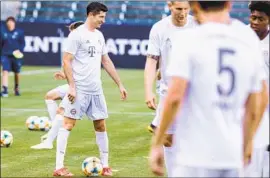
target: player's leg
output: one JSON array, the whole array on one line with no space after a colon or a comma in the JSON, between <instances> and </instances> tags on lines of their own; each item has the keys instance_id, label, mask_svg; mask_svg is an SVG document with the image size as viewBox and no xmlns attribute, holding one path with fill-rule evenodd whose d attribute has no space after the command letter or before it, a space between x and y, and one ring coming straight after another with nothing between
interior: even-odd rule
<instances>
[{"instance_id":1,"label":"player's leg","mask_svg":"<svg viewBox=\"0 0 270 178\"><path fill-rule=\"evenodd\" d=\"M63 127L60 128L57 137L56 161L56 168L53 174L55 176L72 176L73 174L68 171L64 166L64 160L68 139L69 135L71 131L75 125L76 121L82 118L83 113L85 113L86 109L86 107L87 109L89 104L88 99L89 98L85 95L77 92L76 101L72 104L69 102L67 94L64 98L62 102L63 103L64 103L63 109L64 107L64 116Z\"/></svg>"},{"instance_id":2,"label":"player's leg","mask_svg":"<svg viewBox=\"0 0 270 178\"><path fill-rule=\"evenodd\" d=\"M105 119L108 118L107 106L106 103L105 98L103 94L99 95L92 95L91 98L91 104L86 113L89 118L93 119L93 122L95 130L96 138L96 142L98 146L100 154L101 164L102 162L103 168L102 175L105 176L112 176L112 171L110 167L109 166L109 146L108 135L107 135Z\"/></svg>"},{"instance_id":3,"label":"player's leg","mask_svg":"<svg viewBox=\"0 0 270 178\"><path fill-rule=\"evenodd\" d=\"M48 134L45 135L41 137L41 143L33 146L30 148L35 149L52 149L53 147L53 142L57 136L60 128L63 126L63 121L64 117L63 116L64 112L64 108L60 107L57 109L57 113L54 120L53 120L51 129L49 130Z\"/></svg>"},{"instance_id":4,"label":"player's leg","mask_svg":"<svg viewBox=\"0 0 270 178\"><path fill-rule=\"evenodd\" d=\"M11 72L11 62L7 56L1 56L2 70L2 85L3 91L2 89L1 96L4 97L8 97L8 75L10 70Z\"/></svg>"},{"instance_id":5,"label":"player's leg","mask_svg":"<svg viewBox=\"0 0 270 178\"><path fill-rule=\"evenodd\" d=\"M41 141L47 139L49 133L50 133L51 137L51 139L48 139L53 141L56 136L58 132L59 128L59 122L63 123L62 122L63 118L62 114L57 115L57 111L58 109L60 114L62 112L60 107L59 109L56 101L57 100L62 100L66 94L68 90L68 84L63 85L59 86L58 87L49 91L45 96L45 101L50 118L52 122L52 127L48 134L41 136ZM56 135L53 134L55 133ZM57 132L55 132L56 130Z\"/></svg>"},{"instance_id":6,"label":"player's leg","mask_svg":"<svg viewBox=\"0 0 270 178\"><path fill-rule=\"evenodd\" d=\"M56 167L54 173L53 171L53 176L73 176L73 174L67 170L64 166L64 159L66 151L68 140L69 135L74 126L75 126L76 120L72 118L68 117L64 117L63 126L64 127L60 128L58 133L57 140L56 160Z\"/></svg>"},{"instance_id":7,"label":"player's leg","mask_svg":"<svg viewBox=\"0 0 270 178\"><path fill-rule=\"evenodd\" d=\"M53 89L47 92L45 96L45 101L47 108L47 110L49 114L51 120L53 121L56 115L56 113L58 106L56 102L56 100L58 100L63 99L66 94L68 90L68 85L66 84Z\"/></svg>"},{"instance_id":8,"label":"player's leg","mask_svg":"<svg viewBox=\"0 0 270 178\"><path fill-rule=\"evenodd\" d=\"M22 65L22 61L23 63L22 59L17 59L13 57L11 60L12 62L12 69L14 73L14 90L15 96L20 96L19 85L20 77L20 73Z\"/></svg>"}]
</instances>

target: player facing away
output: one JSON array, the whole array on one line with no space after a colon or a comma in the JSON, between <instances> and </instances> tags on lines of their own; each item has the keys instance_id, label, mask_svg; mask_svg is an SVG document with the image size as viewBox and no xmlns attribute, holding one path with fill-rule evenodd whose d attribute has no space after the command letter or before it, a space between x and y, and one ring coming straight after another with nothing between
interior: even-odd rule
<instances>
[{"instance_id":1,"label":"player facing away","mask_svg":"<svg viewBox=\"0 0 270 178\"><path fill-rule=\"evenodd\" d=\"M58 133L59 129L62 125L63 119L63 115L64 109L60 106L59 108L56 102L58 100L62 100L68 91L69 86L67 85L69 84L65 84L57 87L47 92L45 96L45 101L50 118L52 122L52 126L48 133L42 136L41 139L41 143L33 146L30 148L35 149L52 149L53 147L53 142L55 139ZM67 78L63 72L64 71L59 71L54 74L54 78L58 80L63 80ZM70 32L71 31L72 31L81 25L85 23L81 21L78 21L73 23L68 27Z\"/></svg>"},{"instance_id":2,"label":"player facing away","mask_svg":"<svg viewBox=\"0 0 270 178\"><path fill-rule=\"evenodd\" d=\"M262 87L262 82L266 77L262 71L263 65L263 59L260 47L260 43L255 33L249 29L241 21L231 19L229 13L231 6L231 1L191 1L190 4L195 18L200 25L195 28L177 32L172 38L172 48L170 62L167 70L167 74L170 78L168 93L164 102L164 107L161 116L161 122L155 133L150 154L150 165L153 172L158 175L163 175L163 157L162 146L164 142L166 131L175 120L176 122L173 143L173 154L174 160L173 165L172 177L239 177L244 162L249 161L250 156L250 152L247 145L252 138L252 134L254 127L254 121L259 120L257 107L259 106ZM245 110L245 119L242 119L243 110Z\"/></svg>"},{"instance_id":3,"label":"player facing away","mask_svg":"<svg viewBox=\"0 0 270 178\"><path fill-rule=\"evenodd\" d=\"M245 177L269 177L269 152L267 150L269 143L269 103L267 103L267 100L263 100L262 108L261 112L262 120L259 126L253 142L251 145L254 145L253 154L252 153L251 163L246 167L244 171ZM249 8L251 12L249 22L250 20L250 27L255 31L260 40L262 52L265 60L265 71L268 78L264 84L264 91L269 95L269 89L268 91L269 85L269 34L270 12L270 1L253 1L249 4ZM263 110L265 105L268 105L267 109Z\"/></svg>"},{"instance_id":4,"label":"player facing away","mask_svg":"<svg viewBox=\"0 0 270 178\"><path fill-rule=\"evenodd\" d=\"M105 21L105 17L108 10L106 6L97 2L92 2L86 7L87 17L85 23L70 33L68 37L66 46L64 50L63 61L63 69L69 85L69 90L62 102L64 110L64 116L63 127L59 129L57 140L56 163L56 168L53 174L55 176L72 176L73 174L64 167L64 158L68 139L70 132L75 125L77 120L81 119L84 113L85 115L93 120L96 136L96 140L100 153L100 157L103 167L102 176L112 176L111 168L109 168L108 159L109 146L105 123L105 119L108 117L107 108L101 82L101 64L118 86L121 94L121 99L126 99L127 93L121 81L111 60L108 55L103 35L98 29Z\"/></svg>"},{"instance_id":5,"label":"player facing away","mask_svg":"<svg viewBox=\"0 0 270 178\"><path fill-rule=\"evenodd\" d=\"M163 107L164 98L167 93L168 78L165 73L169 60L169 55L171 48L171 40L170 38L173 33L177 31L180 31L186 28L193 28L196 24L192 16L188 15L190 10L190 6L188 1L169 1L168 5L171 12L171 15L161 20L154 24L150 32L149 39L148 49L147 54L147 59L145 67L144 75L145 95L145 99L147 106L151 109L156 110L156 115L154 119L151 124L153 130L159 125L160 119L160 113ZM165 158L165 162L168 174L170 177L171 160L174 159L171 155L171 148L172 142L173 128L170 128L167 133L167 140L165 145L164 143ZM158 61L159 63L160 74L161 76L159 94L159 103L156 107L156 98L153 92L153 84L155 80L156 76L156 70Z\"/></svg>"}]
</instances>

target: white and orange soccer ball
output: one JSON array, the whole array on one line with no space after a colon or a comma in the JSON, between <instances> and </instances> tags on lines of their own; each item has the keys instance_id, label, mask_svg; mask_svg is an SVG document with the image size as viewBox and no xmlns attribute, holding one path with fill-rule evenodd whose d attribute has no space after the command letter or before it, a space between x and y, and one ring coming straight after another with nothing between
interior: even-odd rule
<instances>
[{"instance_id":1,"label":"white and orange soccer ball","mask_svg":"<svg viewBox=\"0 0 270 178\"><path fill-rule=\"evenodd\" d=\"M85 159L82 164L82 170L83 172L87 177L92 176L100 176L102 173L102 169L103 169L100 159L99 159L96 157L89 157Z\"/></svg>"},{"instance_id":2,"label":"white and orange soccer ball","mask_svg":"<svg viewBox=\"0 0 270 178\"><path fill-rule=\"evenodd\" d=\"M51 122L48 117L39 117L39 130L44 131L49 131L51 127Z\"/></svg>"},{"instance_id":3,"label":"white and orange soccer ball","mask_svg":"<svg viewBox=\"0 0 270 178\"><path fill-rule=\"evenodd\" d=\"M5 130L1 131L1 147L10 147L12 145L13 141L13 135L8 131Z\"/></svg>"},{"instance_id":4,"label":"white and orange soccer ball","mask_svg":"<svg viewBox=\"0 0 270 178\"><path fill-rule=\"evenodd\" d=\"M28 117L26 121L26 125L29 130L39 130L39 117L37 116L32 116Z\"/></svg>"}]
</instances>

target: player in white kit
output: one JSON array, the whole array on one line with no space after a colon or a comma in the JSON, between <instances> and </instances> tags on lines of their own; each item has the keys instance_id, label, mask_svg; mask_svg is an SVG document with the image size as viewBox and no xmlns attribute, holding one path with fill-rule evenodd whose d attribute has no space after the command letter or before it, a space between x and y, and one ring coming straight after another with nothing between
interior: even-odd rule
<instances>
[{"instance_id":1,"label":"player in white kit","mask_svg":"<svg viewBox=\"0 0 270 178\"><path fill-rule=\"evenodd\" d=\"M45 96L45 101L50 118L52 122L52 126L48 133L42 136L41 139L41 143L33 146L30 148L35 149L52 149L53 147L53 142L55 139L58 133L58 131L62 124L63 120L63 112L64 112L63 108L59 107L58 106L56 102L58 100L62 100L68 91L69 85L68 87L68 83L63 85L59 86L47 92ZM62 80L66 79L65 75L63 71L59 71L54 74L54 78L57 80ZM69 31L72 31L81 25L85 23L81 21L77 21L69 25Z\"/></svg>"},{"instance_id":2,"label":"player in white kit","mask_svg":"<svg viewBox=\"0 0 270 178\"><path fill-rule=\"evenodd\" d=\"M262 111L262 120L257 131L252 145L254 145L253 154L252 153L251 163L245 168L244 173L245 177L269 177L269 151L267 151L269 144L269 103L267 102L269 99L268 97L263 100L263 106L268 105L267 109ZM270 1L253 1L249 4L249 8L251 12L250 17L250 22L249 26L255 31L260 40L261 44L262 52L264 56L265 62L265 71L268 78L265 82L264 91L269 95L269 38L269 34L270 12Z\"/></svg>"},{"instance_id":3,"label":"player in white kit","mask_svg":"<svg viewBox=\"0 0 270 178\"><path fill-rule=\"evenodd\" d=\"M96 139L99 149L101 162L103 167L102 176L112 176L112 172L108 162L108 154L109 150L108 139L106 130L105 119L108 117L107 108L103 92L101 78L101 64L118 86L121 94L121 99L126 99L127 93L119 77L111 60L108 55L103 34L98 29L105 21L105 17L108 10L106 6L98 2L92 2L86 7L87 17L85 23L69 34L64 51L63 60L63 69L69 85L69 90L62 102L64 110L64 118L63 127L59 130L57 138L56 164L56 168L53 174L55 176L73 176L73 174L64 167L64 158L66 150L68 137L77 120L81 119L84 113L85 115L93 120L96 135Z\"/></svg>"},{"instance_id":4,"label":"player in white kit","mask_svg":"<svg viewBox=\"0 0 270 178\"><path fill-rule=\"evenodd\" d=\"M156 110L156 115L154 119L151 124L153 129L159 125L160 119L160 113L163 106L164 98L167 94L168 82L168 78L165 73L169 60L169 56L171 48L171 41L170 37L174 32L182 30L186 28L193 28L196 24L192 16L188 15L190 8L188 1L169 1L168 4L171 14L170 16L166 17L154 24L150 32L149 39L147 54L147 61L146 61L144 77L145 83L145 100L148 108ZM172 166L170 162L174 159L171 154L171 147L172 143L173 127L171 127L167 133L167 140L164 144L165 160L166 167L168 176L170 176ZM152 87L155 80L155 74L156 68L158 61L159 63L161 78L159 82L159 103L156 108L156 99ZM181 45L185 45L184 41Z\"/></svg>"},{"instance_id":5,"label":"player in white kit","mask_svg":"<svg viewBox=\"0 0 270 178\"><path fill-rule=\"evenodd\" d=\"M258 113L256 108L260 98L262 86L262 82L266 77L262 71L263 65L263 59L256 34L240 21L231 19L229 13L231 6L231 1L191 1L190 3L195 18L201 25L193 29L187 29L180 32L176 32L172 39L172 48L170 62L167 70L167 74L170 78L168 93L165 99L161 122L153 140L150 156L150 165L153 172L158 175L163 175L163 156L162 147L165 137L166 131L173 122L176 121L173 143L173 152L174 162L173 166L172 177L239 177L243 164L243 160L247 160L249 155L243 155L246 151L247 145L252 129L251 121L258 120ZM246 117L242 121L242 110L246 108Z\"/></svg>"},{"instance_id":6,"label":"player in white kit","mask_svg":"<svg viewBox=\"0 0 270 178\"><path fill-rule=\"evenodd\" d=\"M149 39L148 49L147 54L147 59L145 67L144 79L145 83L145 101L147 105L150 109L156 110L156 115L154 119L151 124L153 129L159 125L160 119L160 113L163 106L163 101L167 91L168 78L165 73L169 60L169 55L171 48L171 40L170 38L173 33L177 31L180 31L186 28L193 28L196 24L192 16L188 15L190 10L190 6L188 1L169 1L168 4L171 14L170 16L166 17L154 24L150 32ZM172 143L173 127L168 130L167 140L165 144L164 142L165 161L168 176L170 176L170 170L172 166L170 162L174 159L171 155L171 147ZM161 75L160 86L158 94L159 94L159 103L156 107L156 98L153 92L153 84L155 80L156 74L155 75L156 68L158 61Z\"/></svg>"}]
</instances>

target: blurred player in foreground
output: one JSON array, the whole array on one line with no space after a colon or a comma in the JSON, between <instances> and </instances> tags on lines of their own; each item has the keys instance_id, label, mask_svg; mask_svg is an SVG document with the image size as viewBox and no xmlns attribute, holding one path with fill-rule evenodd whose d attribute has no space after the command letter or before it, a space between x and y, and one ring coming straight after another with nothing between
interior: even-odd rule
<instances>
[{"instance_id":1,"label":"blurred player in foreground","mask_svg":"<svg viewBox=\"0 0 270 178\"><path fill-rule=\"evenodd\" d=\"M62 100L67 93L69 88L68 84L66 84L57 87L47 92L45 96L45 101L50 118L52 122L52 127L47 134L43 135L41 138L41 143L37 145L30 147L33 149L52 149L53 147L53 142L55 139L58 133L59 129L62 125L63 121L63 116L64 110L62 107L58 107L57 103L55 102L58 100ZM67 78L66 77L63 71L59 71L54 74L55 79L60 80L64 80ZM81 25L85 23L80 21L79 21L72 23L69 27L69 31L72 31Z\"/></svg>"},{"instance_id":2,"label":"blurred player in foreground","mask_svg":"<svg viewBox=\"0 0 270 178\"><path fill-rule=\"evenodd\" d=\"M6 28L1 29L1 52L2 74L2 87L3 89L1 95L3 97L8 97L8 73L11 71L15 72L14 73L14 90L15 96L19 96L20 95L19 88L19 75L23 61L23 52L25 45L24 32L23 30L16 27L16 22L14 17L8 17L6 20Z\"/></svg>"},{"instance_id":3,"label":"blurred player in foreground","mask_svg":"<svg viewBox=\"0 0 270 178\"><path fill-rule=\"evenodd\" d=\"M161 20L154 24L150 32L149 39L148 49L147 54L147 59L145 67L144 80L145 84L145 99L147 106L151 109L156 110L156 115L154 119L149 127L149 131L153 130L159 125L160 121L160 113L163 107L164 98L167 93L168 78L165 73L169 60L169 55L171 48L171 40L170 38L173 33L177 31L180 31L186 28L191 28L195 26L195 22L192 16L188 15L190 10L190 6L188 1L169 1L168 5L171 12L171 15ZM167 133L167 140L164 145L165 157L165 162L168 175L170 176L170 168L172 168L171 160L175 159L171 156L171 147L172 143L173 127L171 127ZM156 98L153 92L153 84L156 78L156 70L158 61L159 62L159 66L161 78L159 82L160 87L158 92L159 96L159 103L156 107Z\"/></svg>"},{"instance_id":4,"label":"blurred player in foreground","mask_svg":"<svg viewBox=\"0 0 270 178\"><path fill-rule=\"evenodd\" d=\"M262 122L260 124L256 134L255 135L254 141L252 145L254 144L254 148L250 164L246 168L244 172L245 177L269 177L269 150L267 151L269 144L269 104L266 110L263 110L267 104L267 100L263 100L266 101L262 105L261 114L262 118ZM250 26L256 33L260 40L261 44L262 52L264 56L265 61L264 65L265 71L268 78L264 84L263 91L269 95L269 38L269 34L270 12L270 1L253 1L249 4L249 8L251 12L250 19Z\"/></svg>"},{"instance_id":5,"label":"blurred player in foreground","mask_svg":"<svg viewBox=\"0 0 270 178\"><path fill-rule=\"evenodd\" d=\"M150 156L150 165L153 172L158 175L163 175L163 153L162 146L164 142L166 132L176 117L176 128L173 143L174 147L173 152L174 162L173 166L172 177L239 177L243 167L243 163L247 164L250 159L251 152L248 145L252 139L256 121L260 120L258 113L258 106L260 106L262 92L262 83L266 77L262 71L264 63L260 47L260 43L255 33L249 29L241 21L231 19L229 14L231 7L231 1L191 1L190 3L194 16L200 25L199 27L178 32L172 37L172 47L170 63L167 70L167 74L171 77L167 96L165 100L161 123L156 132L153 141ZM245 119L242 119L243 110L245 107Z\"/></svg>"},{"instance_id":6,"label":"blurred player in foreground","mask_svg":"<svg viewBox=\"0 0 270 178\"><path fill-rule=\"evenodd\" d=\"M101 162L103 166L102 176L112 176L112 171L108 164L109 149L108 138L106 130L105 119L108 118L107 108L105 98L103 92L101 78L101 64L118 86L121 94L121 98L125 100L127 96L126 90L121 82L114 65L108 55L103 34L98 29L105 21L105 17L108 10L105 5L97 2L92 2L86 7L87 17L85 23L69 34L66 45L65 46L63 58L63 69L69 85L69 90L61 104L64 109L64 116L63 127L59 129L57 140L56 163L56 168L52 175L57 176L73 176L73 174L64 167L64 158L70 132L76 124L76 120L80 120L85 113L88 118L93 120L96 135L96 139L99 149Z\"/></svg>"}]
</instances>

